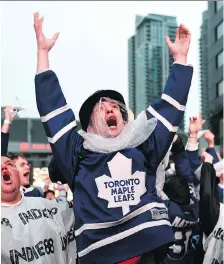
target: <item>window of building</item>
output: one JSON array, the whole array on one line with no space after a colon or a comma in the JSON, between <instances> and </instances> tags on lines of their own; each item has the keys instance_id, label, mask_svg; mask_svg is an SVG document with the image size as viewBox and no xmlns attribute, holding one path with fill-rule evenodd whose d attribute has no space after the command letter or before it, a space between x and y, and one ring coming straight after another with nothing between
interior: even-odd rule
<instances>
[{"instance_id":1,"label":"window of building","mask_svg":"<svg viewBox=\"0 0 224 264\"><path fill-rule=\"evenodd\" d=\"M216 68L218 68L222 66L223 64L223 50L217 55L216 56Z\"/></svg>"},{"instance_id":2,"label":"window of building","mask_svg":"<svg viewBox=\"0 0 224 264\"><path fill-rule=\"evenodd\" d=\"M216 0L215 2L214 0L215 8L215 12L219 12L217 11L222 8L223 4L223 1L221 0Z\"/></svg>"},{"instance_id":3,"label":"window of building","mask_svg":"<svg viewBox=\"0 0 224 264\"><path fill-rule=\"evenodd\" d=\"M223 79L218 83L217 83L216 87L217 91L217 97L221 96L223 93Z\"/></svg>"},{"instance_id":4,"label":"window of building","mask_svg":"<svg viewBox=\"0 0 224 264\"><path fill-rule=\"evenodd\" d=\"M223 20L215 29L215 39L217 40L223 36Z\"/></svg>"}]
</instances>

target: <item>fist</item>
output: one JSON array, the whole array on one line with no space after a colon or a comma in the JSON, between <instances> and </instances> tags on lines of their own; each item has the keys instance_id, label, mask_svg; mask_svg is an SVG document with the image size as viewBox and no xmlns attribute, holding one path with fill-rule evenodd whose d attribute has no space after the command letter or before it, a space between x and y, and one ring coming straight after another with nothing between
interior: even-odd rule
<instances>
[{"instance_id":1,"label":"fist","mask_svg":"<svg viewBox=\"0 0 224 264\"><path fill-rule=\"evenodd\" d=\"M215 137L213 133L209 130L207 130L203 133L205 134L203 135L205 139L208 143L214 143L214 139Z\"/></svg>"},{"instance_id":2,"label":"fist","mask_svg":"<svg viewBox=\"0 0 224 264\"><path fill-rule=\"evenodd\" d=\"M189 131L190 133L194 133L196 134L203 126L205 122L206 121L202 119L202 113L200 113L198 117L194 116L190 117L189 122L190 120L189 127Z\"/></svg>"}]
</instances>

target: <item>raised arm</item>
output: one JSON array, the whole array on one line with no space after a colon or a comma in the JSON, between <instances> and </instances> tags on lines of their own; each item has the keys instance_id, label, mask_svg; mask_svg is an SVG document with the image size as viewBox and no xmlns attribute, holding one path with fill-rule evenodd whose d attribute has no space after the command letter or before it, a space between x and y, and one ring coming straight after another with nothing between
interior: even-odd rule
<instances>
[{"instance_id":1,"label":"raised arm","mask_svg":"<svg viewBox=\"0 0 224 264\"><path fill-rule=\"evenodd\" d=\"M187 60L187 56L189 48L191 37L190 33L187 28L182 25L176 30L176 38L174 43L171 42L167 36L166 38L166 42L171 54L173 55L174 63L172 67L172 71L168 79L164 90L160 100L154 103L146 110L147 118L149 119L153 117L157 118L158 122L156 128L148 140L148 148L149 154L155 164L152 165L158 165L164 157L168 150L183 118L184 113L192 78L193 71L192 67L186 65Z\"/></svg>"},{"instance_id":2,"label":"raised arm","mask_svg":"<svg viewBox=\"0 0 224 264\"><path fill-rule=\"evenodd\" d=\"M69 107L62 92L58 79L55 73L49 69L49 52L54 45L58 37L59 33L55 34L52 39L47 39L42 32L42 26L43 18L39 18L39 13L34 13L34 27L36 35L38 52L37 53L37 74L35 78L35 85L37 106L48 140L51 145L52 151L60 171L62 171L66 181L71 188L76 162L76 155L82 143L82 139L75 130L76 123L74 113Z\"/></svg>"},{"instance_id":3,"label":"raised arm","mask_svg":"<svg viewBox=\"0 0 224 264\"><path fill-rule=\"evenodd\" d=\"M205 122L206 121L202 119L202 113L199 113L199 117L195 116L190 117L189 122L189 128L188 139L186 147L186 152L189 158L190 163L192 171L194 172L201 166L201 162L198 150L198 140L197 136L199 131L202 129L203 125Z\"/></svg>"},{"instance_id":4,"label":"raised arm","mask_svg":"<svg viewBox=\"0 0 224 264\"><path fill-rule=\"evenodd\" d=\"M13 108L11 106L7 106L4 110L4 121L1 130L1 154L2 156L6 156L8 152L8 151L9 133L11 125L13 121L14 117L13 112Z\"/></svg>"},{"instance_id":5,"label":"raised arm","mask_svg":"<svg viewBox=\"0 0 224 264\"><path fill-rule=\"evenodd\" d=\"M187 182L189 184L193 184L193 176L192 171L190 165L189 159L186 153L182 140L181 140L179 136L176 141L173 144L171 149L172 155L173 153L172 158L174 162L175 166L175 171L176 169L177 174L184 178Z\"/></svg>"}]
</instances>

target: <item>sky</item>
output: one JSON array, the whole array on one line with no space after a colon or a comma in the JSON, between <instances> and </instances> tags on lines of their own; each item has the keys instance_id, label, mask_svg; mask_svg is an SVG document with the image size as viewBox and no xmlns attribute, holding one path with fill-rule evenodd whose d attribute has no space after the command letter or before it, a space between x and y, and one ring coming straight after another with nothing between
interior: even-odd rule
<instances>
[{"instance_id":1,"label":"sky","mask_svg":"<svg viewBox=\"0 0 224 264\"><path fill-rule=\"evenodd\" d=\"M188 57L188 63L194 65L194 73L187 108L186 121L190 115L197 115L200 110L199 50L200 26L202 22L202 12L207 9L207 1L101 1L81 1L59 2L50 1L22 2L2 1L0 5L0 31L1 68L0 73L1 95L1 105L23 105L28 110L21 112L21 116L30 117L38 117L35 98L34 79L36 71L36 41L33 26L33 13L37 11L44 16L44 23L43 30L46 36L50 37L56 32L60 32L59 38L50 54L50 67L57 75L68 103L78 119L78 112L84 100L98 89L113 89L122 93L127 103L128 101L128 38L135 33L135 15L141 15L145 16L150 13L176 16L178 23L183 23L190 29L192 36L191 46Z\"/></svg>"}]
</instances>

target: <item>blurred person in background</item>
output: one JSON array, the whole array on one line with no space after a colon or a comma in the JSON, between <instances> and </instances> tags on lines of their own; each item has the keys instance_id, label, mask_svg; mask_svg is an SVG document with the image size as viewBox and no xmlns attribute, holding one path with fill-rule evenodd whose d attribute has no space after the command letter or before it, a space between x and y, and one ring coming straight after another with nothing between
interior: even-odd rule
<instances>
[{"instance_id":1,"label":"blurred person in background","mask_svg":"<svg viewBox=\"0 0 224 264\"><path fill-rule=\"evenodd\" d=\"M224 204L220 202L217 183L217 173L215 169L214 170L213 159L214 159L212 155L208 153L203 149L201 156L202 163L200 182L200 200L199 204L200 208L200 220L201 224L202 240L204 252L204 257L203 264L220 264L224 262Z\"/></svg>"},{"instance_id":2,"label":"blurred person in background","mask_svg":"<svg viewBox=\"0 0 224 264\"><path fill-rule=\"evenodd\" d=\"M32 186L30 186L30 167L27 160L24 158L22 154L8 153L9 132L13 121L14 119L15 114L14 110L12 106L7 106L4 110L4 121L1 130L1 155L4 156L10 156L10 158L15 164L19 172L21 187L25 194L25 196L38 197L43 197L43 195L39 189Z\"/></svg>"},{"instance_id":3,"label":"blurred person in background","mask_svg":"<svg viewBox=\"0 0 224 264\"><path fill-rule=\"evenodd\" d=\"M44 198L45 198L49 200L66 201L67 201L67 195L66 186L58 183L57 184L53 183L55 184L50 183L49 185L45 185L44 188Z\"/></svg>"},{"instance_id":4,"label":"blurred person in background","mask_svg":"<svg viewBox=\"0 0 224 264\"><path fill-rule=\"evenodd\" d=\"M72 207L66 202L49 201L49 200L36 197L25 197L20 187L21 186L19 172L13 161L7 157L1 157L1 236L2 240L1 247L1 263L7 264L18 263L22 264L29 263L41 264L45 263L54 264L76 264L76 246L74 228L75 219Z\"/></svg>"},{"instance_id":5,"label":"blurred person in background","mask_svg":"<svg viewBox=\"0 0 224 264\"><path fill-rule=\"evenodd\" d=\"M190 118L190 122L188 140L186 147L186 151L188 155L190 162L192 170L194 173L194 181L197 191L196 193L199 193L201 172L202 164L200 156L198 147L199 145L198 140L200 132L207 142L208 146L203 152L209 153L213 158L213 163L218 179L217 181L218 185L218 190L220 202L224 204L224 161L220 159L216 152L215 147L215 135L209 130L202 130L203 125L206 121L202 119L202 115L200 112L199 116L193 116Z\"/></svg>"},{"instance_id":6,"label":"blurred person in background","mask_svg":"<svg viewBox=\"0 0 224 264\"><path fill-rule=\"evenodd\" d=\"M44 198L45 198L49 200L54 200L55 198L55 192L52 190L48 189L48 190L44 192Z\"/></svg>"},{"instance_id":7,"label":"blurred person in background","mask_svg":"<svg viewBox=\"0 0 224 264\"><path fill-rule=\"evenodd\" d=\"M20 181L21 185L21 189L23 190L25 196L30 197L43 197L43 195L38 188L34 188L36 187L30 185L30 166L28 162L22 154L10 153L8 153L8 157L13 161L19 173Z\"/></svg>"},{"instance_id":8,"label":"blurred person in background","mask_svg":"<svg viewBox=\"0 0 224 264\"><path fill-rule=\"evenodd\" d=\"M174 168L166 170L166 179L164 185L163 192L167 195L168 199L164 201L164 202L168 209L169 214L169 218L174 230L175 234L175 244L170 247L167 254L166 258L164 260L163 264L194 264L194 260L195 250L191 242L194 235L197 233L199 220L199 204L194 196L193 175L188 157L186 153L184 145L180 137L175 137L171 148L172 158L174 164Z\"/></svg>"}]
</instances>

